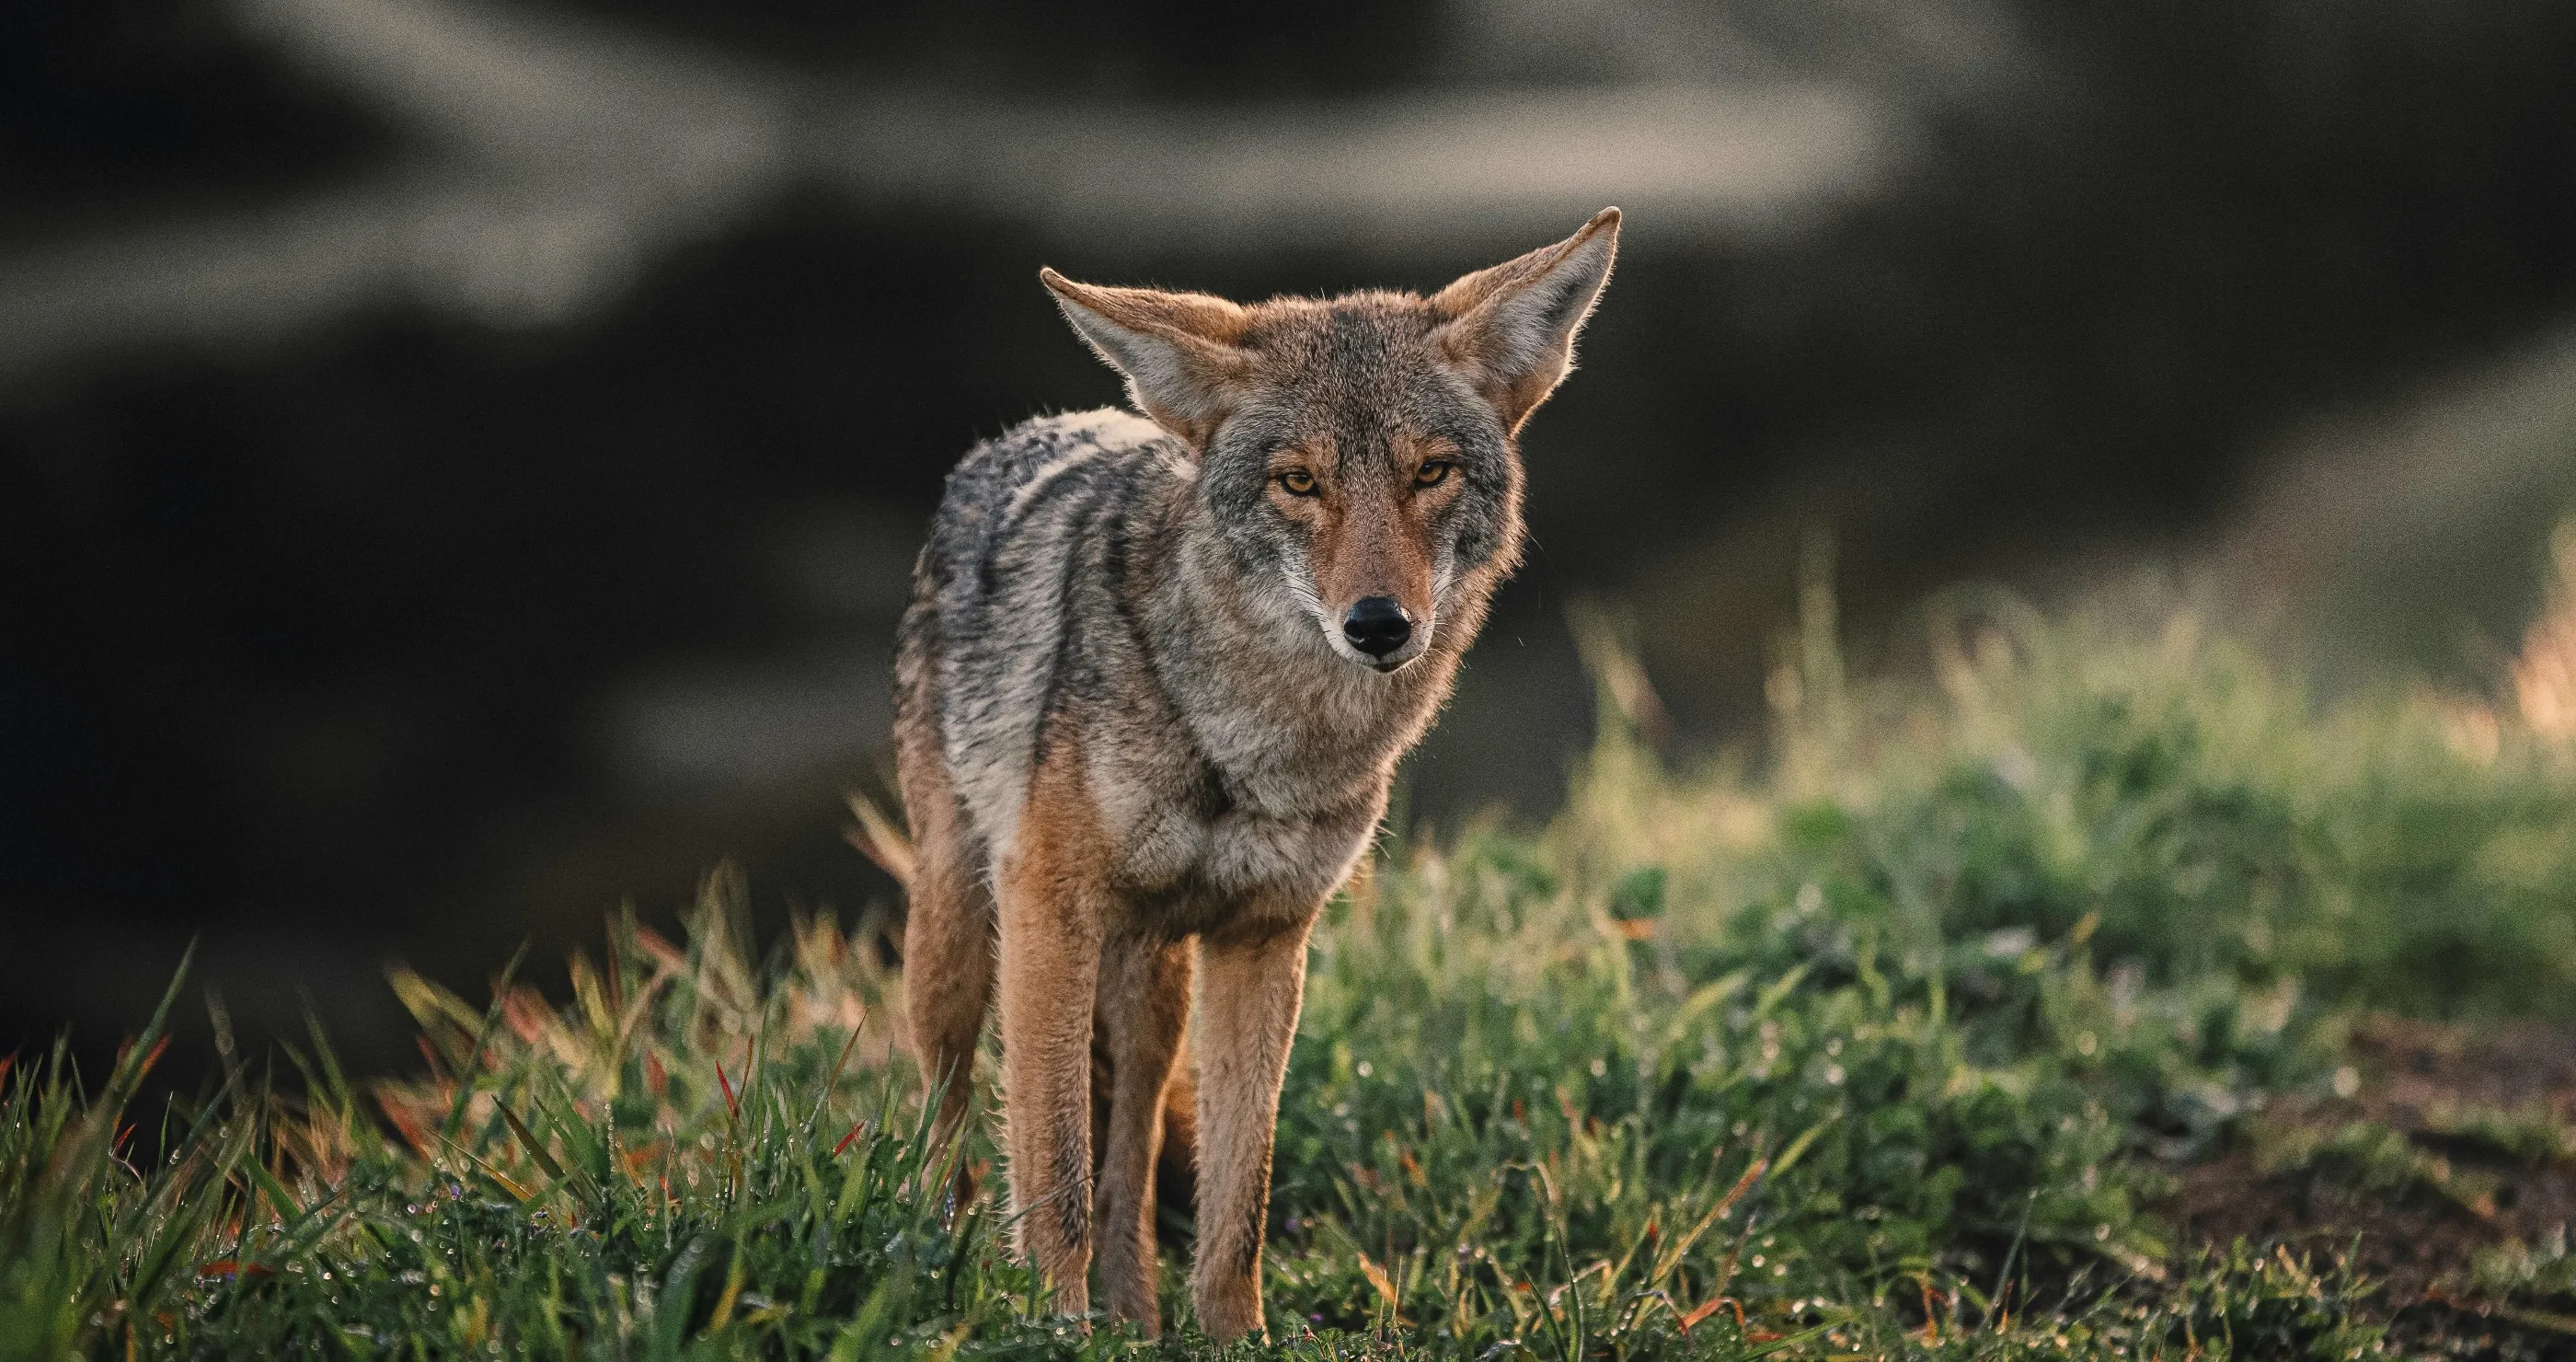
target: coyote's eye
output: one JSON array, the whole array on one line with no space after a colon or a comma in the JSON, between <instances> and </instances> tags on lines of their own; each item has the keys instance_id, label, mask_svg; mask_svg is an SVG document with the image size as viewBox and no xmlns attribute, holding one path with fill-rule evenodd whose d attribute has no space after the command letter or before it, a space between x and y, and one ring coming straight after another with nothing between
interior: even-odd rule
<instances>
[{"instance_id":1,"label":"coyote's eye","mask_svg":"<svg viewBox=\"0 0 2576 1362\"><path fill-rule=\"evenodd\" d=\"M1284 491L1296 496L1311 496L1316 494L1316 481L1312 474L1302 469L1292 469L1276 475L1275 480Z\"/></svg>"},{"instance_id":2,"label":"coyote's eye","mask_svg":"<svg viewBox=\"0 0 2576 1362\"><path fill-rule=\"evenodd\" d=\"M1431 459L1421 464L1415 473L1413 481L1417 488L1434 488L1447 480L1455 468L1455 464L1445 459Z\"/></svg>"}]
</instances>

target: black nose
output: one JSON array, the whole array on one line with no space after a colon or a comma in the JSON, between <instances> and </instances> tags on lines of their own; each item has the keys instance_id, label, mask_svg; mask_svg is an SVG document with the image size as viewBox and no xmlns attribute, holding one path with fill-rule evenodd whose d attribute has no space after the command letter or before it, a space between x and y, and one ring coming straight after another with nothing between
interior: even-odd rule
<instances>
[{"instance_id":1,"label":"black nose","mask_svg":"<svg viewBox=\"0 0 2576 1362\"><path fill-rule=\"evenodd\" d=\"M1345 636L1354 648L1374 658L1384 658L1404 646L1412 634L1412 620L1394 598L1381 595L1362 598L1347 613L1343 627Z\"/></svg>"}]
</instances>

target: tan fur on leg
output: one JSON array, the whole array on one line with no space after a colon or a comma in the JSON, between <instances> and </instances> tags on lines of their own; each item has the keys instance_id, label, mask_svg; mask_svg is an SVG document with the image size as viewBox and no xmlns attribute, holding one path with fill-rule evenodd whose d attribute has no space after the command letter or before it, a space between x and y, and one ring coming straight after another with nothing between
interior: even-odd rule
<instances>
[{"instance_id":1,"label":"tan fur on leg","mask_svg":"<svg viewBox=\"0 0 2576 1362\"><path fill-rule=\"evenodd\" d=\"M1112 1067L1109 1112L1096 1199L1099 1273L1106 1305L1114 1318L1142 1321L1148 1336L1158 1335L1154 1168L1162 1139L1165 1097L1188 1016L1192 957L1190 944L1130 935L1111 941L1103 950L1097 1021Z\"/></svg>"},{"instance_id":2,"label":"tan fur on leg","mask_svg":"<svg viewBox=\"0 0 2576 1362\"><path fill-rule=\"evenodd\" d=\"M1200 1326L1220 1343L1264 1331L1260 1279L1272 1150L1280 1090L1302 1000L1309 918L1294 925L1203 939L1200 955L1203 1033L1193 1038L1199 1066L1199 1234L1192 1286Z\"/></svg>"},{"instance_id":3,"label":"tan fur on leg","mask_svg":"<svg viewBox=\"0 0 2576 1362\"><path fill-rule=\"evenodd\" d=\"M1188 1213L1196 1207L1196 1120L1197 1102L1194 1061L1185 1029L1165 1090L1160 1147L1155 1167L1155 1195L1157 1208L1175 1208Z\"/></svg>"},{"instance_id":4,"label":"tan fur on leg","mask_svg":"<svg viewBox=\"0 0 2576 1362\"><path fill-rule=\"evenodd\" d=\"M1045 1276L1060 1314L1088 1312L1087 1272L1091 1250L1091 1107L1092 1023L1108 894L1099 862L1104 851L1075 766L1069 757L1040 771L1020 827L1019 843L1001 877L998 900L1001 952L999 979L1005 1120L1012 1208L1020 1256Z\"/></svg>"}]
</instances>

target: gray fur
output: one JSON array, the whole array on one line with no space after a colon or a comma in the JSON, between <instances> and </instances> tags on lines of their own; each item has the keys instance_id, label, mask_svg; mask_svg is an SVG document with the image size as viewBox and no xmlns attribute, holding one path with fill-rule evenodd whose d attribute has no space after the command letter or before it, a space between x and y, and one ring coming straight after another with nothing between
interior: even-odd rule
<instances>
[{"instance_id":1,"label":"gray fur","mask_svg":"<svg viewBox=\"0 0 2576 1362\"><path fill-rule=\"evenodd\" d=\"M1177 440L1128 412L1104 410L1034 420L974 449L956 471L920 563L903 645L907 667L925 678L958 799L994 864L1008 859L1028 785L1052 718L1078 712L1091 792L1124 856L1129 889L1163 898L1187 885L1202 902L1170 906L1201 922L1255 898L1314 899L1340 883L1383 807L1383 775L1426 726L1450 679L1446 666L1381 675L1343 658L1287 584L1292 567L1281 544L1227 533L1251 508L1213 505L1212 483ZM1481 521L1467 516L1478 541L1499 548L1512 537Z\"/></svg>"}]
</instances>

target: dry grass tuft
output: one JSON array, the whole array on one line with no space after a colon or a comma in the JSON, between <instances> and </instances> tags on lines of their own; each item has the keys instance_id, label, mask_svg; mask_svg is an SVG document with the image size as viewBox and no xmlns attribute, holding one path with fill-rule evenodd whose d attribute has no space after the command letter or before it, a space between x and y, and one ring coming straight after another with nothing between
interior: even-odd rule
<instances>
[{"instance_id":1,"label":"dry grass tuft","mask_svg":"<svg viewBox=\"0 0 2576 1362\"><path fill-rule=\"evenodd\" d=\"M2562 525L2551 542L2556 575L2544 613L2527 631L2521 653L2511 666L2515 693L2522 718L2535 734L2558 741L2576 739L2576 520Z\"/></svg>"}]
</instances>

